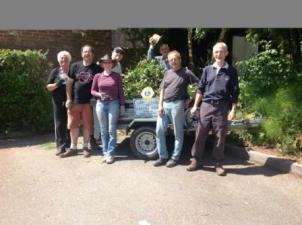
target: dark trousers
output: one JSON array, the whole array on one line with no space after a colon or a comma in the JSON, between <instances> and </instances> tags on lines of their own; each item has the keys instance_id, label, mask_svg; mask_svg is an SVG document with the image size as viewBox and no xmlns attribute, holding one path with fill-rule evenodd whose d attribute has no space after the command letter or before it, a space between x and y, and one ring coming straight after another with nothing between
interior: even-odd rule
<instances>
[{"instance_id":1,"label":"dark trousers","mask_svg":"<svg viewBox=\"0 0 302 225\"><path fill-rule=\"evenodd\" d=\"M217 163L222 163L224 156L224 151L225 141L227 130L227 122L228 108L229 106L227 102L222 102L215 104L211 104L203 102L200 108L200 118L196 132L195 141L192 148L191 153L194 158L200 160L204 152L205 146L206 141L210 130L212 130L213 134L215 135L215 139L213 152L213 156Z\"/></svg>"},{"instance_id":2,"label":"dark trousers","mask_svg":"<svg viewBox=\"0 0 302 225\"><path fill-rule=\"evenodd\" d=\"M70 133L68 129L67 128L67 110L65 106L65 101L55 101L54 99L52 100L53 106L54 117L55 133L55 140L57 149L62 150L64 150L70 146Z\"/></svg>"}]
</instances>

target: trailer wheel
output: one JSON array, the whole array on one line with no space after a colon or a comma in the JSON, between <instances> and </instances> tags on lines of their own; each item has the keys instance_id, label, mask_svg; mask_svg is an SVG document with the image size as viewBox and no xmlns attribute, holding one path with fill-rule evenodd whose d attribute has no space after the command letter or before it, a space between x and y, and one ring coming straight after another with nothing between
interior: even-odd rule
<instances>
[{"instance_id":1,"label":"trailer wheel","mask_svg":"<svg viewBox=\"0 0 302 225\"><path fill-rule=\"evenodd\" d=\"M133 132L130 138L130 144L131 150L135 156L141 159L148 159L146 160L156 159L158 156L156 144L156 139L155 128L151 127L141 127L139 128Z\"/></svg>"}]
</instances>

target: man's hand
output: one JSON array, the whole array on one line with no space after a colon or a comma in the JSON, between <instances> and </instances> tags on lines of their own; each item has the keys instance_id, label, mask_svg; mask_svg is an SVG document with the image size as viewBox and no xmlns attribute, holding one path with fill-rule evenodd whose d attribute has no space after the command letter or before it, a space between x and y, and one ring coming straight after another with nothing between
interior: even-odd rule
<instances>
[{"instance_id":1,"label":"man's hand","mask_svg":"<svg viewBox=\"0 0 302 225\"><path fill-rule=\"evenodd\" d=\"M66 81L66 85L70 85L71 86L72 85L74 80L68 77L66 77L65 80Z\"/></svg>"},{"instance_id":2,"label":"man's hand","mask_svg":"<svg viewBox=\"0 0 302 225\"><path fill-rule=\"evenodd\" d=\"M149 41L149 43L151 47L154 47L155 45L155 41L152 36L151 38L150 36Z\"/></svg>"},{"instance_id":3,"label":"man's hand","mask_svg":"<svg viewBox=\"0 0 302 225\"><path fill-rule=\"evenodd\" d=\"M164 115L164 111L163 107L159 107L158 110L158 116L162 117Z\"/></svg>"},{"instance_id":4,"label":"man's hand","mask_svg":"<svg viewBox=\"0 0 302 225\"><path fill-rule=\"evenodd\" d=\"M197 111L198 108L195 106L192 107L190 113L191 111L191 115L196 115Z\"/></svg>"},{"instance_id":5,"label":"man's hand","mask_svg":"<svg viewBox=\"0 0 302 225\"><path fill-rule=\"evenodd\" d=\"M228 120L232 120L235 119L236 114L236 110L232 109L229 113L228 116Z\"/></svg>"},{"instance_id":6,"label":"man's hand","mask_svg":"<svg viewBox=\"0 0 302 225\"><path fill-rule=\"evenodd\" d=\"M65 105L67 109L71 109L72 105L72 101L68 99L67 101L66 99L66 104Z\"/></svg>"}]
</instances>

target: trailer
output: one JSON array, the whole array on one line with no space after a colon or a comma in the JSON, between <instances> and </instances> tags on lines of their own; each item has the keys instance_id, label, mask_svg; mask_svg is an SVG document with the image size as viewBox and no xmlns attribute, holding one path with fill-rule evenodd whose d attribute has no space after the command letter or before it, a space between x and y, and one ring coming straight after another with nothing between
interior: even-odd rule
<instances>
[{"instance_id":1,"label":"trailer","mask_svg":"<svg viewBox=\"0 0 302 225\"><path fill-rule=\"evenodd\" d=\"M138 158L147 160L156 159L158 156L156 144L156 135L155 131L156 127L158 99L154 98L150 100L139 99L127 100L125 107L125 114L119 118L118 123L118 130L121 130L125 133L130 135L130 148L133 154ZM258 127L262 123L262 118L259 114L259 116L253 119L245 119L235 120L229 121L228 128L229 130L240 129L246 129L254 127ZM197 116L192 116L190 112L191 107L185 110L184 130L186 135L195 135L195 131L198 123L198 119ZM173 135L173 128L171 124L168 128L167 132Z\"/></svg>"}]
</instances>

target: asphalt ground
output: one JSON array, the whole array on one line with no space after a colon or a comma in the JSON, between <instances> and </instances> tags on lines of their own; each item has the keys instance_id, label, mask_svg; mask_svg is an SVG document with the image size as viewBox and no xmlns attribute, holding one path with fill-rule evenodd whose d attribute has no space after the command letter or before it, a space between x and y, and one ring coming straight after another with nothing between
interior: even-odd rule
<instances>
[{"instance_id":1,"label":"asphalt ground","mask_svg":"<svg viewBox=\"0 0 302 225\"><path fill-rule=\"evenodd\" d=\"M153 161L146 161L134 158L129 149L129 138L120 140L115 163L110 165L103 163L103 157L100 151L96 152L89 158L84 158L81 153L75 156L62 159L54 155L55 149L44 148L42 143L49 140L49 136L28 139L4 141L0 141L0 225L25 225L30 224L37 225L74 225L110 225L151 225L216 225L301 224L302 206L302 180L300 176L279 172L258 164L227 156L225 162L225 167L228 173L226 177L220 177L215 174L212 164L210 150L204 160L205 168L194 172L187 172L185 168L189 162L189 150L192 144L192 140L186 139L181 164L173 168L161 167L157 168L153 166Z\"/></svg>"}]
</instances>

